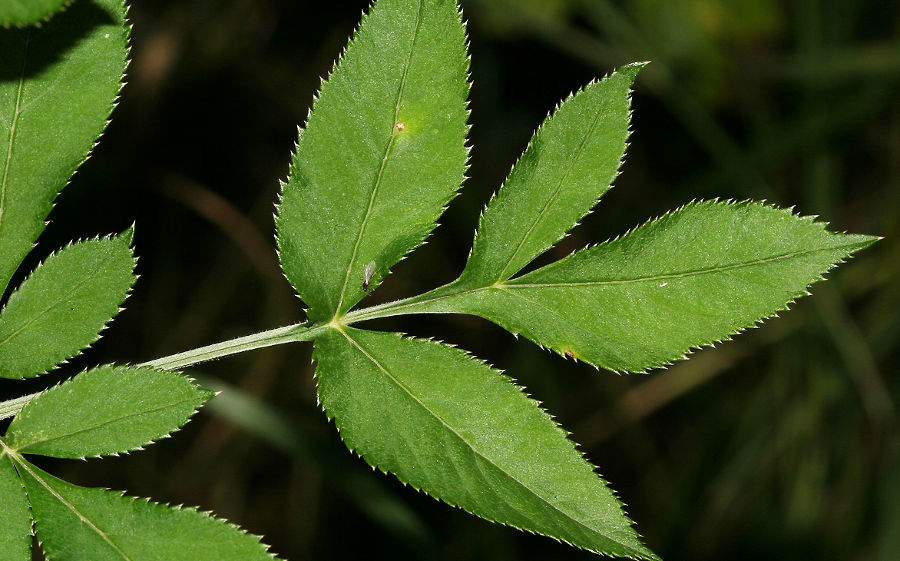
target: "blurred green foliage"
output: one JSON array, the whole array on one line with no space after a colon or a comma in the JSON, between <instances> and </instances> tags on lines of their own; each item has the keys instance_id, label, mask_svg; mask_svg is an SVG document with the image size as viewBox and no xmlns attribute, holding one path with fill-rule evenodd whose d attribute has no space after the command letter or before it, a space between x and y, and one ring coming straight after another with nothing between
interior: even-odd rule
<instances>
[{"instance_id":1,"label":"blurred green foliage","mask_svg":"<svg viewBox=\"0 0 900 561\"><path fill-rule=\"evenodd\" d=\"M566 94L624 62L652 60L636 84L634 130L622 177L587 221L555 251L557 255L622 233L643 220L695 198L761 198L829 219L835 229L883 235L887 238L837 271L788 314L663 372L623 377L570 363L511 337L483 320L461 317L384 320L384 326L458 343L512 374L553 412L619 492L650 547L668 560L788 558L893 560L900 558L900 437L897 425L900 281L900 4L875 0L619 0L464 0L473 57L471 178L427 246L400 265L370 302L414 294L455 278L464 264L478 214L546 113ZM315 92L368 2L360 0L329 4L283 0L160 0L133 4L134 44L128 83L107 135L59 201L33 260L70 239L123 229L135 221L140 280L120 317L92 352L67 367L65 374L101 362L134 362L299 320L301 311L275 260L272 215L279 179L284 178L296 133ZM172 502L204 505L264 536L276 552L292 560L393 556L408 559L594 559L588 554L469 517L372 472L345 450L315 402L308 344L262 350L206 365L202 373L234 388L174 438L137 456L78 465L52 464L53 471L79 484L110 486ZM3 398L22 390L3 383Z\"/></svg>"}]
</instances>

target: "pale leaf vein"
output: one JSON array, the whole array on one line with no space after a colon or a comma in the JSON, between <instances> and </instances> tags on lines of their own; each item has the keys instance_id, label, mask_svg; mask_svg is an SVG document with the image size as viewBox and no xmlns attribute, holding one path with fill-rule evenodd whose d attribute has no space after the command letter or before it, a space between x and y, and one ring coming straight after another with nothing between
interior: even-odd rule
<instances>
[{"instance_id":1,"label":"pale leaf vein","mask_svg":"<svg viewBox=\"0 0 900 561\"><path fill-rule=\"evenodd\" d=\"M609 280L567 282L567 281L532 283L518 282L514 279L503 285L506 289L523 288L569 287L597 286L631 284L635 283L674 279L711 274L762 265L817 253L851 248L859 244L845 244L836 246L798 251L766 258L756 259L751 261L698 269L674 273L669 273L630 278Z\"/></svg>"},{"instance_id":2,"label":"pale leaf vein","mask_svg":"<svg viewBox=\"0 0 900 561\"><path fill-rule=\"evenodd\" d=\"M578 148L570 161L564 174L556 186L552 194L521 239L513 254L507 262L500 274L496 282L500 282L507 279L507 271L518 255L533 231L548 211L550 207L557 198L561 192L562 186L579 160L589 139L593 134L596 127L603 115L603 111L598 111L588 131L583 138Z\"/></svg>"},{"instance_id":3,"label":"pale leaf vein","mask_svg":"<svg viewBox=\"0 0 900 561\"><path fill-rule=\"evenodd\" d=\"M420 0L416 23L412 41L398 89L393 118L391 124L391 135L374 182L367 209L361 224L359 233L356 240L335 311L335 317L339 316L351 275L368 223L373 211L378 193L387 164L394 148L397 136L397 129L395 125L397 123L404 91L413 54L418 37L421 23L424 0Z\"/></svg>"},{"instance_id":4,"label":"pale leaf vein","mask_svg":"<svg viewBox=\"0 0 900 561\"><path fill-rule=\"evenodd\" d=\"M439 422L462 442L472 453L497 469L512 481L555 511L593 534L599 534L598 531L564 511L544 497L538 492L486 456L455 429L442 417L421 400L402 382L398 379L374 356L370 353L357 341L344 331L340 330L341 334L397 386L427 412L431 416ZM633 549L626 544L618 541L609 536L605 535L603 537L620 545L629 550ZM515 508L513 504L508 505Z\"/></svg>"},{"instance_id":5,"label":"pale leaf vein","mask_svg":"<svg viewBox=\"0 0 900 561\"><path fill-rule=\"evenodd\" d=\"M152 414L163 410L177 407L186 403L194 402L196 398L187 398L181 400L160 405L156 407L126 414L81 429L75 430L49 438L31 441L17 449L20 451L25 451L38 445L68 438L86 432L94 431L106 426L134 418Z\"/></svg>"},{"instance_id":6,"label":"pale leaf vein","mask_svg":"<svg viewBox=\"0 0 900 561\"><path fill-rule=\"evenodd\" d=\"M74 505L59 494L42 479L38 474L31 470L27 463L19 459L19 464L40 484L55 498L59 501L72 512L87 526L96 533L118 554L126 561L134 561L118 545L114 543L107 533L102 530L95 524Z\"/></svg>"},{"instance_id":7,"label":"pale leaf vein","mask_svg":"<svg viewBox=\"0 0 900 561\"><path fill-rule=\"evenodd\" d=\"M8 147L4 167L2 181L0 181L0 232L2 232L4 214L6 209L8 185L10 172L10 168L14 151L14 147L18 120L21 114L21 108L24 86L26 65L30 36L30 30L25 37L25 41L15 104L12 118L9 126Z\"/></svg>"}]
</instances>

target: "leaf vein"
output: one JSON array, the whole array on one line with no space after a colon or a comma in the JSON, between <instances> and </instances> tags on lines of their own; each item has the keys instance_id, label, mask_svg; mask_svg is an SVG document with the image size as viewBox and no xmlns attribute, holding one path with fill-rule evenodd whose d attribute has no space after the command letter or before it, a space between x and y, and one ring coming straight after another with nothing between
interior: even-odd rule
<instances>
[{"instance_id":1,"label":"leaf vein","mask_svg":"<svg viewBox=\"0 0 900 561\"><path fill-rule=\"evenodd\" d=\"M568 519L592 533L601 535L605 538L616 543L629 550L633 548L608 535L602 534L558 507L526 484L494 462L483 454L450 425L439 415L418 398L411 390L389 372L380 361L365 349L362 345L343 330L339 329L340 333L396 385L415 401L428 413L443 425L464 444L475 455L496 468L507 477L548 506ZM521 513L514 505L507 503L511 507Z\"/></svg>"},{"instance_id":2,"label":"leaf vein","mask_svg":"<svg viewBox=\"0 0 900 561\"><path fill-rule=\"evenodd\" d=\"M100 428L117 422L154 413L166 409L176 407L185 403L193 402L195 398L186 398L181 400L165 404L160 405L154 408L143 410L139 412L134 412L87 427L49 438L33 441L17 449L18 451L23 452L37 445L74 436L74 435L90 431L96 430Z\"/></svg>"},{"instance_id":3,"label":"leaf vein","mask_svg":"<svg viewBox=\"0 0 900 561\"><path fill-rule=\"evenodd\" d=\"M0 181L0 232L2 232L4 213L6 207L7 193L9 177L9 170L12 159L18 121L21 111L20 109L21 105L24 86L26 64L30 38L30 29L25 36L25 44L23 50L23 55L17 92L13 115L9 126L10 130L8 140L8 147L5 161L2 181Z\"/></svg>"},{"instance_id":4,"label":"leaf vein","mask_svg":"<svg viewBox=\"0 0 900 561\"><path fill-rule=\"evenodd\" d=\"M676 273L670 273L623 279L591 281L529 283L517 282L515 278L502 286L507 289L518 288L570 287L616 285L682 278L735 270L784 260L816 253L852 247L859 244L846 244L831 247L803 250L747 262L698 269Z\"/></svg>"},{"instance_id":5,"label":"leaf vein","mask_svg":"<svg viewBox=\"0 0 900 561\"><path fill-rule=\"evenodd\" d=\"M97 276L99 267L92 268L90 273L61 298L56 301L30 319L24 323L16 330L0 341L0 346L5 344L14 337L59 305L71 299L70 296L84 285L92 280ZM114 256L110 255L105 262L101 263L101 266L112 260Z\"/></svg>"},{"instance_id":6,"label":"leaf vein","mask_svg":"<svg viewBox=\"0 0 900 561\"><path fill-rule=\"evenodd\" d=\"M413 37L404 67L397 93L394 114L391 124L391 135L374 182L367 209L360 227L359 233L356 240L335 311L335 319L339 316L354 265L357 259L358 251L361 244L370 218L375 205L375 201L383 178L387 163L393 151L397 137L397 129L395 125L397 123L401 104L411 62L420 29L424 4L424 0L420 0Z\"/></svg>"},{"instance_id":7,"label":"leaf vein","mask_svg":"<svg viewBox=\"0 0 900 561\"><path fill-rule=\"evenodd\" d=\"M508 268L512 264L531 234L558 196L564 183L568 177L571 171L580 158L589 139L593 134L604 112L598 111L588 131L585 135L569 164L564 175L559 181L553 193L522 238L519 243L515 251L506 264L495 282L501 282L507 279L506 273Z\"/></svg>"},{"instance_id":8,"label":"leaf vein","mask_svg":"<svg viewBox=\"0 0 900 561\"><path fill-rule=\"evenodd\" d=\"M119 546L114 543L110 537L90 520L74 505L60 495L41 478L38 474L31 470L27 463L20 458L16 457L20 465L40 484L52 495L71 511L86 525L95 532L126 561L134 561Z\"/></svg>"},{"instance_id":9,"label":"leaf vein","mask_svg":"<svg viewBox=\"0 0 900 561\"><path fill-rule=\"evenodd\" d=\"M536 299L529 298L525 295L507 290L510 285L498 285L494 289L505 291L511 295L543 309L547 314L558 318L560 322L569 325L573 331L580 331L585 332L597 338L602 338L611 339L622 342L622 340L607 333L602 333L589 328L580 323L578 323L561 314L555 309L548 306L541 301Z\"/></svg>"}]
</instances>

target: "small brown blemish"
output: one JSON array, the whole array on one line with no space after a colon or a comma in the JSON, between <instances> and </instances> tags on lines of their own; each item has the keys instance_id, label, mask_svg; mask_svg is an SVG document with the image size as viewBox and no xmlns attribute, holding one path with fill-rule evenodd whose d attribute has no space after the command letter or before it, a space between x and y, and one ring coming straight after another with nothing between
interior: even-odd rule
<instances>
[{"instance_id":1,"label":"small brown blemish","mask_svg":"<svg viewBox=\"0 0 900 561\"><path fill-rule=\"evenodd\" d=\"M403 131L405 128L405 123L401 122L398 122L395 127L397 131Z\"/></svg>"},{"instance_id":2,"label":"small brown blemish","mask_svg":"<svg viewBox=\"0 0 900 561\"><path fill-rule=\"evenodd\" d=\"M574 359L575 357L574 353L570 350L566 350L564 354L565 354L566 357L570 359Z\"/></svg>"}]
</instances>

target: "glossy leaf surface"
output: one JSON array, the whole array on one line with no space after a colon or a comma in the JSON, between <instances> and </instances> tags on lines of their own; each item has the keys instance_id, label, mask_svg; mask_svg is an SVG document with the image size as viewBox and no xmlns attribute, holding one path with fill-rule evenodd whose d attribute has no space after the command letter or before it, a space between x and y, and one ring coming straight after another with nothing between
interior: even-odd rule
<instances>
[{"instance_id":1,"label":"glossy leaf surface","mask_svg":"<svg viewBox=\"0 0 900 561\"><path fill-rule=\"evenodd\" d=\"M65 458L78 458L131 451L170 434L185 424L199 406L213 396L213 392L199 388L187 378L176 373L158 371L148 367L103 366L80 374L71 380L48 390L32 401L17 415L7 431L7 444L19 452Z\"/></svg>"},{"instance_id":2,"label":"glossy leaf surface","mask_svg":"<svg viewBox=\"0 0 900 561\"><path fill-rule=\"evenodd\" d=\"M347 446L376 468L394 473L402 481L433 496L492 521L551 536L594 552L648 559L656 557L641 544L618 500L553 420L506 377L462 351L431 341L403 338L399 334L370 332L347 328L343 331L332 330L316 341L318 394L328 416L333 419Z\"/></svg>"},{"instance_id":3,"label":"glossy leaf surface","mask_svg":"<svg viewBox=\"0 0 900 561\"><path fill-rule=\"evenodd\" d=\"M284 186L276 220L281 261L286 275L310 309L309 318L319 321L343 314L371 290L406 253L420 245L436 225L436 220L462 184L468 153L465 143L467 131L468 60L465 33L455 0L381 0L374 5L321 90L300 137L288 180Z\"/></svg>"},{"instance_id":4,"label":"glossy leaf surface","mask_svg":"<svg viewBox=\"0 0 900 561\"><path fill-rule=\"evenodd\" d=\"M98 339L102 329L118 312L136 278L133 273L135 261L131 248L132 233L130 229L119 236L89 240L72 244L52 255L31 274L11 296L6 306L0 313L0 378L25 378L39 375L77 354Z\"/></svg>"},{"instance_id":5,"label":"glossy leaf surface","mask_svg":"<svg viewBox=\"0 0 900 561\"><path fill-rule=\"evenodd\" d=\"M79 0L38 28L0 29L0 294L45 227L45 220L57 195L83 161L105 127L119 90L126 63L128 31L124 24L124 4L119 0Z\"/></svg>"},{"instance_id":6,"label":"glossy leaf surface","mask_svg":"<svg viewBox=\"0 0 900 561\"><path fill-rule=\"evenodd\" d=\"M228 523L191 508L170 507L126 496L119 492L76 486L56 478L25 461L19 466L35 517L35 532L49 561L271 561L273 557L257 538Z\"/></svg>"}]
</instances>

